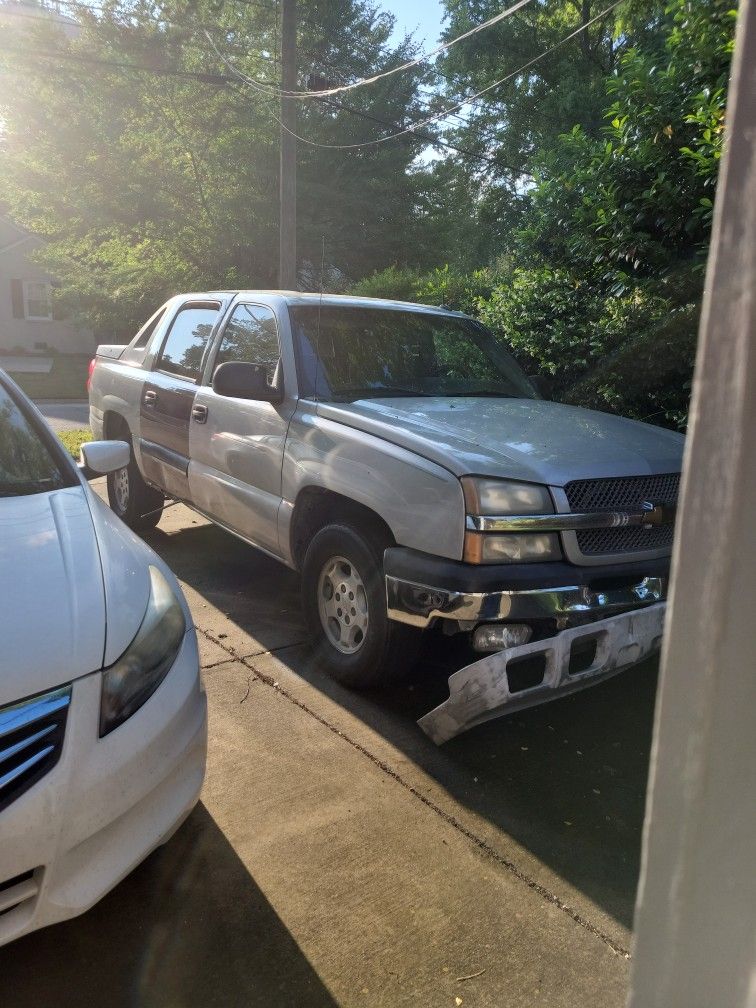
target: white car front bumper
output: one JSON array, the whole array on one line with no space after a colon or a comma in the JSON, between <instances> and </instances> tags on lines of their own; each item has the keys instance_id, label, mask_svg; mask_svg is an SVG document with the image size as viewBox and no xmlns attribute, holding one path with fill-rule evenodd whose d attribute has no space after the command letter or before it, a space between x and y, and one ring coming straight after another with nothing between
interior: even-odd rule
<instances>
[{"instance_id":1,"label":"white car front bumper","mask_svg":"<svg viewBox=\"0 0 756 1008\"><path fill-rule=\"evenodd\" d=\"M127 721L100 740L98 733L102 673L96 672L74 682L60 761L43 778L0 813L0 909L0 946L33 930L84 913L175 831L197 802L204 777L207 741L207 703L201 682L195 631L189 629L171 671L148 701Z\"/></svg>"}]
</instances>

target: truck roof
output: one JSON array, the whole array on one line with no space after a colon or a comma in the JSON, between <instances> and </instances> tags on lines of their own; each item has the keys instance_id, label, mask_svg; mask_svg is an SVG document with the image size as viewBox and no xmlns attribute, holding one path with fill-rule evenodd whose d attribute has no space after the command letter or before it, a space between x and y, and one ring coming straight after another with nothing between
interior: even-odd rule
<instances>
[{"instance_id":1,"label":"truck roof","mask_svg":"<svg viewBox=\"0 0 756 1008\"><path fill-rule=\"evenodd\" d=\"M412 309L438 313L460 315L465 314L441 305L433 305L389 299L363 297L347 295L324 294L272 289L241 289L233 290L197 292L182 297L215 297L234 298L239 296L256 298L261 297L280 300L287 304L300 306L321 304L331 306L375 308L384 309Z\"/></svg>"}]
</instances>

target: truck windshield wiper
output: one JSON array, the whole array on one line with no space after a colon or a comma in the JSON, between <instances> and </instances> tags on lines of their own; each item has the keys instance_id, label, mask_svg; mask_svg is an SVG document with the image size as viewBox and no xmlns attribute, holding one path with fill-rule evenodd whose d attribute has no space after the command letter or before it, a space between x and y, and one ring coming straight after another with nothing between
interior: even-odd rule
<instances>
[{"instance_id":1,"label":"truck windshield wiper","mask_svg":"<svg viewBox=\"0 0 756 1008\"><path fill-rule=\"evenodd\" d=\"M512 394L491 390L473 390L475 391L453 392L442 393L447 397L484 397L507 398L516 398Z\"/></svg>"},{"instance_id":2,"label":"truck windshield wiper","mask_svg":"<svg viewBox=\"0 0 756 1008\"><path fill-rule=\"evenodd\" d=\"M388 395L389 396L397 394L403 396L430 397L431 393L399 386L387 385L371 385L369 386L358 386L338 389L335 394L339 396L344 396L358 398L374 395L380 397Z\"/></svg>"}]
</instances>

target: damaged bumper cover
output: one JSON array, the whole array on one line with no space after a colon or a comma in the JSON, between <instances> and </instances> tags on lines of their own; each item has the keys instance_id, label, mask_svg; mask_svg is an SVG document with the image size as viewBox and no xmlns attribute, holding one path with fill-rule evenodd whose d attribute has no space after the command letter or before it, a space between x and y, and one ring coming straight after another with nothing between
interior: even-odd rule
<instances>
[{"instance_id":1,"label":"damaged bumper cover","mask_svg":"<svg viewBox=\"0 0 756 1008\"><path fill-rule=\"evenodd\" d=\"M450 698L418 720L419 727L438 745L483 722L560 697L595 684L639 662L659 650L663 631L666 602L657 602L646 607L623 613L586 625L564 630L551 638L507 649L483 658L454 673L449 679ZM508 672L519 659L539 657L543 659L543 678L538 684L526 689L512 690ZM595 652L588 667L571 674L570 661L573 649L591 645L595 640Z\"/></svg>"}]
</instances>

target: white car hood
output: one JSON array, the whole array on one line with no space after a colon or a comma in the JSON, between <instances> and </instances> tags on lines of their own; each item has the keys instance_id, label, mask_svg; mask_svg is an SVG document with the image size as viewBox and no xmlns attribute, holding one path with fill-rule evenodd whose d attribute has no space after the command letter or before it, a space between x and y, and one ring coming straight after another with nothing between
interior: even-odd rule
<instances>
[{"instance_id":1,"label":"white car hood","mask_svg":"<svg viewBox=\"0 0 756 1008\"><path fill-rule=\"evenodd\" d=\"M411 397L365 399L346 404L318 404L319 415L376 435L430 459L458 475L473 474L502 477L562 486L574 479L648 474L681 471L683 435L626 418L549 401L482 397Z\"/></svg>"},{"instance_id":2,"label":"white car hood","mask_svg":"<svg viewBox=\"0 0 756 1008\"><path fill-rule=\"evenodd\" d=\"M130 539L132 535L124 526L120 535L107 526L88 487L80 485L45 494L0 498L0 706L52 689L111 664L135 635L145 611L149 594L148 569Z\"/></svg>"}]
</instances>

